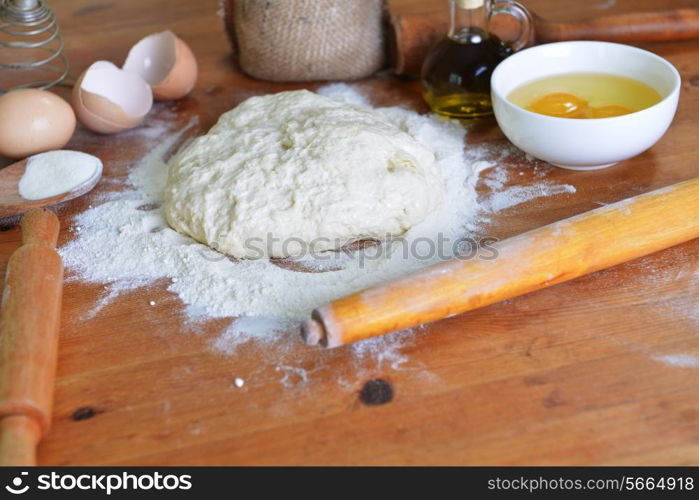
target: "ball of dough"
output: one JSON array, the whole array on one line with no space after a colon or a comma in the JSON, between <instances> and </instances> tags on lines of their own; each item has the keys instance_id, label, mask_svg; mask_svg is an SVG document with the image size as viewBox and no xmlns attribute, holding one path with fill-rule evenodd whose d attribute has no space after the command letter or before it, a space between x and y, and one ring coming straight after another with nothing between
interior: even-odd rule
<instances>
[{"instance_id":1,"label":"ball of dough","mask_svg":"<svg viewBox=\"0 0 699 500\"><path fill-rule=\"evenodd\" d=\"M316 252L337 249L356 240L400 235L426 218L442 202L444 185L433 151L374 110L333 100L304 90L250 98L222 116L209 133L196 139L171 161L165 193L164 215L173 228L219 251L240 258L301 257Z\"/></svg>"}]
</instances>

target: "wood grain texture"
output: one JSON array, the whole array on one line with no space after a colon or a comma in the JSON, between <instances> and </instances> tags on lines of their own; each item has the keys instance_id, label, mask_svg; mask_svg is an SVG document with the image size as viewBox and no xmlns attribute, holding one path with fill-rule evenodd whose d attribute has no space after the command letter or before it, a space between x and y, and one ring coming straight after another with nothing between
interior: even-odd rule
<instances>
[{"instance_id":1,"label":"wood grain texture","mask_svg":"<svg viewBox=\"0 0 699 500\"><path fill-rule=\"evenodd\" d=\"M210 346L229 322L220 319L192 325L163 282L125 293L92 315L93 309L106 292L104 285L66 282L53 425L37 454L40 464L672 464L699 464L699 381L690 361L699 357L699 314L696 309L699 266L699 243L695 240L662 252L535 293L436 323L411 335L386 337L398 345L392 356L382 358L347 347L326 351L306 347L294 332L270 344L247 343L230 356L217 353ZM209 129L219 114L252 95L304 86L263 83L244 77L236 70L214 1L63 0L54 4L76 75L97 58L122 63L130 46L146 34L170 27L191 46L199 62L200 78L192 96L177 103L158 103L148 120L163 120L180 127L196 115L199 133ZM505 238L624 198L699 176L699 148L695 139L699 106L699 42L645 45L668 59L682 72L683 84L678 114L668 134L650 151L610 169L588 173L572 172L524 162L520 155L493 153L493 160L510 167L511 180L524 184L540 179L575 185L577 192L520 204L494 217L486 229L491 236ZM93 193L57 208L64 228L60 244L72 239L76 214L101 200L153 144L136 131L108 138L80 129L68 147L97 155L105 164L104 179ZM417 82L382 76L357 83L379 105L404 105L425 113ZM389 404L366 407L357 396L367 380L381 377L392 385L395 395ZM537 0L536 13L563 19L601 3ZM491 120L469 127L468 145L506 146L507 142ZM6 225L0 236L2 262L19 244L19 230ZM639 0L639 4L663 9L680 2ZM234 387L234 376L245 379L244 388ZM487 197L487 186L480 184L480 194Z\"/></svg>"},{"instance_id":2,"label":"wood grain texture","mask_svg":"<svg viewBox=\"0 0 699 500\"><path fill-rule=\"evenodd\" d=\"M571 40L598 40L622 43L661 42L694 39L699 38L699 9L677 9L668 11L644 12L601 16L577 22L556 22L541 20L536 24L537 42L549 42Z\"/></svg>"},{"instance_id":3,"label":"wood grain texture","mask_svg":"<svg viewBox=\"0 0 699 500\"><path fill-rule=\"evenodd\" d=\"M38 440L47 434L51 424L57 360L63 280L63 264L55 249L59 230L59 221L52 211L38 209L30 212L22 220L23 245L13 253L9 260L0 308L0 417L3 421L0 425L0 463L7 465L36 465L33 459Z\"/></svg>"}]
</instances>

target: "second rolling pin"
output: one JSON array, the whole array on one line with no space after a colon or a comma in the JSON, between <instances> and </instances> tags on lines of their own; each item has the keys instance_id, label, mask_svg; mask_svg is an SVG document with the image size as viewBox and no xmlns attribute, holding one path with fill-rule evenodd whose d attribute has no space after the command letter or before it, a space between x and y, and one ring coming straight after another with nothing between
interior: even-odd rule
<instances>
[{"instance_id":1,"label":"second rolling pin","mask_svg":"<svg viewBox=\"0 0 699 500\"><path fill-rule=\"evenodd\" d=\"M699 9L686 8L664 11L615 14L568 22L556 22L543 19L533 14L535 29L536 41L540 43L573 40L594 40L627 43L674 41L699 38ZM445 36L449 28L449 14L441 5L438 10L411 14L391 13L389 38L394 72L398 74L419 74L424 59L431 46L438 40Z\"/></svg>"},{"instance_id":2,"label":"second rolling pin","mask_svg":"<svg viewBox=\"0 0 699 500\"><path fill-rule=\"evenodd\" d=\"M699 237L699 178L691 180L621 201L502 241L494 245L500 255L494 260L471 259L467 260L453 259L427 268L413 275L336 300L313 311L312 318L302 326L302 335L307 343L334 347L448 317L560 283L646 255Z\"/></svg>"},{"instance_id":3,"label":"second rolling pin","mask_svg":"<svg viewBox=\"0 0 699 500\"><path fill-rule=\"evenodd\" d=\"M55 248L59 230L59 221L49 210L37 209L28 213L21 222L23 244L9 259L0 312L0 466L28 466L36 464L36 446L50 427L57 357L63 277L63 264Z\"/></svg>"}]
</instances>

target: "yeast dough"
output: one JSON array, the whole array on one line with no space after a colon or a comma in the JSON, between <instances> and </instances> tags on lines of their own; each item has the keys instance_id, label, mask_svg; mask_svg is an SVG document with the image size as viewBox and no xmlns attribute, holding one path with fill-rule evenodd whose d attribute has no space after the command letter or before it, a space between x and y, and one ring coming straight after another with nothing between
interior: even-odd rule
<instances>
[{"instance_id":1,"label":"yeast dough","mask_svg":"<svg viewBox=\"0 0 699 500\"><path fill-rule=\"evenodd\" d=\"M196 139L172 160L166 189L165 216L173 228L223 253L239 258L302 257L318 252L336 249L357 240L400 235L426 218L442 202L444 188L434 152L375 110L341 102L303 90L250 98L222 116L207 134Z\"/></svg>"}]
</instances>

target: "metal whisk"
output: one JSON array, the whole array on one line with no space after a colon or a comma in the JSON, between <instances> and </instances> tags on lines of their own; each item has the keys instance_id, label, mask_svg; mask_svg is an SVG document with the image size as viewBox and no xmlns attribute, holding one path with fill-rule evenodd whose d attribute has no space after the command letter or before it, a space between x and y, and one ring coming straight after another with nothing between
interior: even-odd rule
<instances>
[{"instance_id":1,"label":"metal whisk","mask_svg":"<svg viewBox=\"0 0 699 500\"><path fill-rule=\"evenodd\" d=\"M54 14L43 0L0 0L0 93L11 89L31 87L45 89L62 82L69 73L69 63L63 52L63 41L60 35L58 23Z\"/></svg>"}]
</instances>

